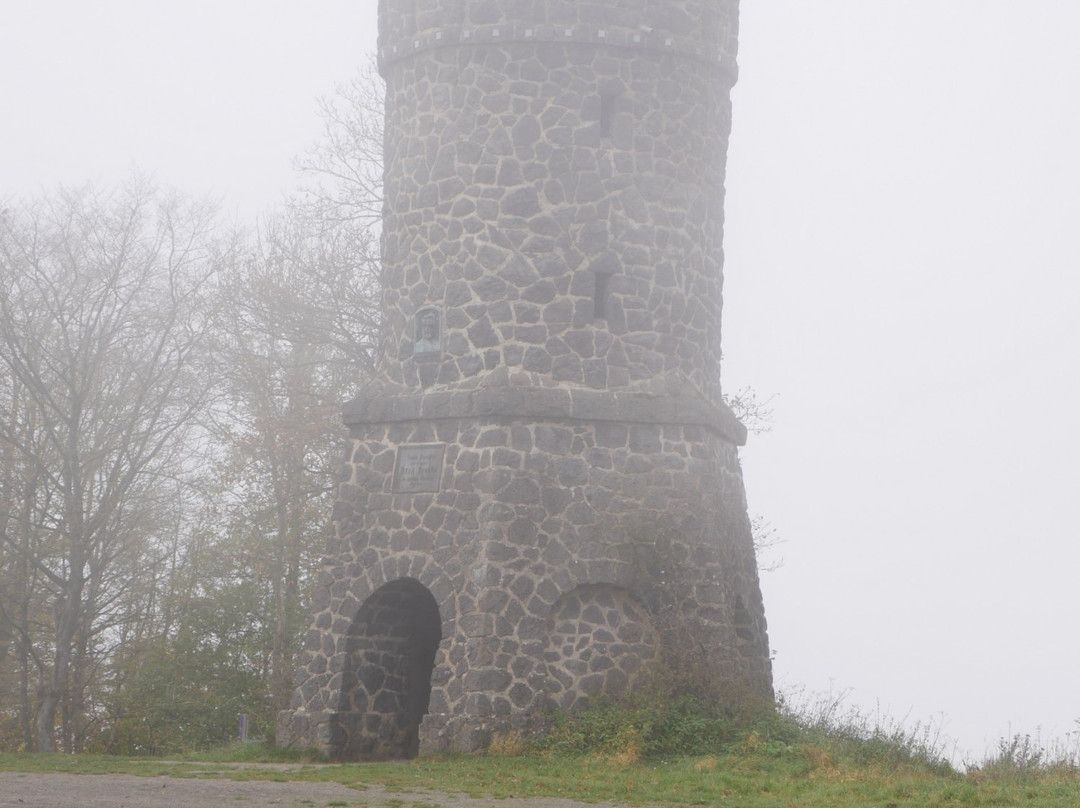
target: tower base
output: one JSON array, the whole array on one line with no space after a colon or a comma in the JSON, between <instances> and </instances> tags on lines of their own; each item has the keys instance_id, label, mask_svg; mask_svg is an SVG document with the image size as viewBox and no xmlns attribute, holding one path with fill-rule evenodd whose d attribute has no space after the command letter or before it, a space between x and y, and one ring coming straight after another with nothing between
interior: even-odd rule
<instances>
[{"instance_id":1,"label":"tower base","mask_svg":"<svg viewBox=\"0 0 1080 808\"><path fill-rule=\"evenodd\" d=\"M278 744L318 748L336 758L409 757L419 751L473 751L486 747L497 733L515 732L528 737L544 731L555 710L578 710L600 697L625 695L640 676L684 653L693 654L707 674L771 698L767 636L736 448L742 429L729 413L698 400L562 389L485 390L357 400L346 411L353 441L334 513L334 529L314 600L315 615L292 708L278 715Z\"/></svg>"}]
</instances>

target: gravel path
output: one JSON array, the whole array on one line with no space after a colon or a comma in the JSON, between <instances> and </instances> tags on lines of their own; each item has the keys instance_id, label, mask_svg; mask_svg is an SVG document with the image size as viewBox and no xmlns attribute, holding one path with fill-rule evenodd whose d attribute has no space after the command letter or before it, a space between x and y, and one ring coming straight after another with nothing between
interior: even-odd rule
<instances>
[{"instance_id":1,"label":"gravel path","mask_svg":"<svg viewBox=\"0 0 1080 808\"><path fill-rule=\"evenodd\" d=\"M127 775L89 775L0 772L0 806L19 806L31 808L254 808L265 806L280 808L325 808L331 806L378 808L483 808L487 806L502 808L606 808L598 804L588 805L560 799L509 799L475 798L431 792L389 792L379 785L369 784L363 791L332 783L279 782L159 777L150 778Z\"/></svg>"}]
</instances>

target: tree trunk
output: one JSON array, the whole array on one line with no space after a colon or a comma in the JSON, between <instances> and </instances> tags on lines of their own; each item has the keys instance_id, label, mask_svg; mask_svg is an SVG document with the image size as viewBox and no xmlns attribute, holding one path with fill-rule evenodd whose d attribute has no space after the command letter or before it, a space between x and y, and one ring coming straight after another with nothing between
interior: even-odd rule
<instances>
[{"instance_id":1,"label":"tree trunk","mask_svg":"<svg viewBox=\"0 0 1080 808\"><path fill-rule=\"evenodd\" d=\"M57 711L68 688L73 648L73 642L82 612L82 580L76 575L81 575L82 563L72 563L71 575L66 584L61 608L57 621L57 629L54 650L55 655L51 673L46 680L36 711L34 721L35 750L41 752L55 752L55 732Z\"/></svg>"}]
</instances>

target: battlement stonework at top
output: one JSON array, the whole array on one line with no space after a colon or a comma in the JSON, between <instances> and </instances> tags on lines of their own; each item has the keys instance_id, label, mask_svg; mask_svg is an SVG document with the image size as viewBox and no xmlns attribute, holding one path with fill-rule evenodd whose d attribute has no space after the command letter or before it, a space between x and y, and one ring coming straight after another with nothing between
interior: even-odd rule
<instances>
[{"instance_id":1,"label":"battlement stonework at top","mask_svg":"<svg viewBox=\"0 0 1080 808\"><path fill-rule=\"evenodd\" d=\"M737 49L738 4L729 0L612 0L606 2L587 0L420 0L415 3L380 0L380 26L379 53L384 56L403 55L424 46L450 42L445 37L452 31L481 31L491 36L534 38L541 40L563 41L577 37L600 39L600 25L607 31L613 43L618 45L675 48L710 59L726 57L734 61ZM501 25L504 30L496 34L484 28Z\"/></svg>"}]
</instances>

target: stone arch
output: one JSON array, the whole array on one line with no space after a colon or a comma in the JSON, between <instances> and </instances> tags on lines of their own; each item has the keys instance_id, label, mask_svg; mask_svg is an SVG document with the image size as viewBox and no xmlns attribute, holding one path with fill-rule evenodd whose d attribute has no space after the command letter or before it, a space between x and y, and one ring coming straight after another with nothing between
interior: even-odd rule
<instances>
[{"instance_id":1,"label":"stone arch","mask_svg":"<svg viewBox=\"0 0 1080 808\"><path fill-rule=\"evenodd\" d=\"M659 655L659 638L650 613L629 591L621 587L603 584L580 585L560 597L552 606L549 614L546 658L553 697L560 708L571 710L586 707L590 699L602 696L619 696L626 692L638 675Z\"/></svg>"},{"instance_id":2,"label":"stone arch","mask_svg":"<svg viewBox=\"0 0 1080 808\"><path fill-rule=\"evenodd\" d=\"M380 586L363 602L351 624L346 639L338 712L347 730L338 737L331 753L334 758L349 759L360 757L414 757L418 752L420 722L428 710L435 655L442 637L442 628L438 605L431 592L416 579L400 578Z\"/></svg>"}]
</instances>

